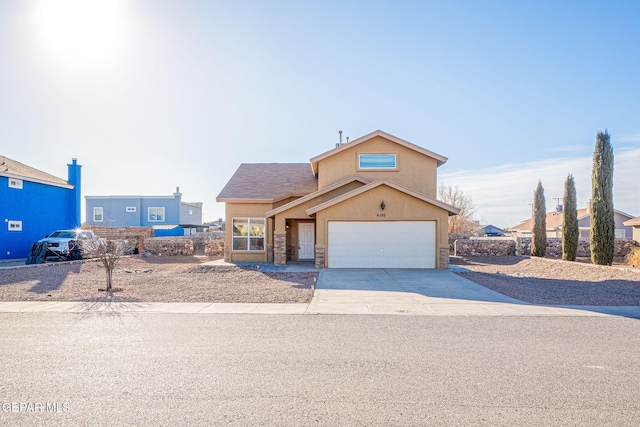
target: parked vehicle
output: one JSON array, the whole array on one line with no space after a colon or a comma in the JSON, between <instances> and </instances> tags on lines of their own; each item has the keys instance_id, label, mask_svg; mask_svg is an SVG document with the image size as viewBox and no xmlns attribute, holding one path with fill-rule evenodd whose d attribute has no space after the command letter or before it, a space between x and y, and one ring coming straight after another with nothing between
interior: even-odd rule
<instances>
[{"instance_id":1,"label":"parked vehicle","mask_svg":"<svg viewBox=\"0 0 640 427\"><path fill-rule=\"evenodd\" d=\"M83 258L82 243L84 242L98 240L92 230L75 229L77 230L57 230L38 242L47 243L47 254L45 258L52 256L67 260L78 260Z\"/></svg>"}]
</instances>

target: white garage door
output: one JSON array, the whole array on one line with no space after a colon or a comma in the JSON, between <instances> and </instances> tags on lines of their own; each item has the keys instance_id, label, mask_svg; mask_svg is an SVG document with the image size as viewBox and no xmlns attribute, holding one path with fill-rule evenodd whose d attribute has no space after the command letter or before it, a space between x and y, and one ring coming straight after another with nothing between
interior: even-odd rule
<instances>
[{"instance_id":1,"label":"white garage door","mask_svg":"<svg viewBox=\"0 0 640 427\"><path fill-rule=\"evenodd\" d=\"M436 268L436 221L404 221L402 222L329 222L328 249L328 268Z\"/></svg>"}]
</instances>

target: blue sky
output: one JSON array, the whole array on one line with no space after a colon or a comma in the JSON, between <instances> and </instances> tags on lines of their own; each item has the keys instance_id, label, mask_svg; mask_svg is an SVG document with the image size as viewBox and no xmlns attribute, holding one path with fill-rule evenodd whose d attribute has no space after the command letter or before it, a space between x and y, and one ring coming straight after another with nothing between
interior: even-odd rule
<instances>
[{"instance_id":1,"label":"blue sky","mask_svg":"<svg viewBox=\"0 0 640 427\"><path fill-rule=\"evenodd\" d=\"M480 221L508 227L529 216L533 190L541 178L550 210L569 172L575 174L580 206L589 198L591 157L597 131L610 130L616 158L614 181L615 208L640 216L640 78L640 3L633 1L213 1L114 0L107 3L72 0L43 1L9 0L0 3L0 122L2 155L64 178L67 164L74 157L83 165L83 195L170 195L179 185L185 201L203 201L206 221L224 217L224 207L214 199L241 162L303 162L334 147L340 129L353 140L378 128L450 158L439 170L440 182L462 188L474 199Z\"/></svg>"}]
</instances>

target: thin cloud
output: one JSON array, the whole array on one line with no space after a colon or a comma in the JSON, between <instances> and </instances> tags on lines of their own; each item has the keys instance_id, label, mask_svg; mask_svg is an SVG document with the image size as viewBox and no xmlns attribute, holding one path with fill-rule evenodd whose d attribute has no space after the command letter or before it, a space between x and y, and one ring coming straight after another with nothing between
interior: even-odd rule
<instances>
[{"instance_id":1,"label":"thin cloud","mask_svg":"<svg viewBox=\"0 0 640 427\"><path fill-rule=\"evenodd\" d=\"M477 217L481 222L503 227L512 226L531 216L531 205L533 198L533 191L538 181L542 181L545 192L547 210L552 210L556 203L555 198L562 198L564 191L564 182L568 174L574 175L576 184L578 207L584 206L591 196L591 172L592 162L591 155L571 158L552 158L548 160L506 165L490 168L440 174L440 182L445 185L457 186L471 196L477 209ZM638 166L640 162L640 148L636 148L614 153L614 200L615 208L634 216L640 215L640 181L638 177Z\"/></svg>"},{"instance_id":2,"label":"thin cloud","mask_svg":"<svg viewBox=\"0 0 640 427\"><path fill-rule=\"evenodd\" d=\"M628 143L640 143L640 133L639 133L627 136L613 139L613 142Z\"/></svg>"},{"instance_id":3,"label":"thin cloud","mask_svg":"<svg viewBox=\"0 0 640 427\"><path fill-rule=\"evenodd\" d=\"M568 145L551 148L545 151L550 152L574 153L584 153L589 151L593 148L591 146L575 144L576 145Z\"/></svg>"}]
</instances>

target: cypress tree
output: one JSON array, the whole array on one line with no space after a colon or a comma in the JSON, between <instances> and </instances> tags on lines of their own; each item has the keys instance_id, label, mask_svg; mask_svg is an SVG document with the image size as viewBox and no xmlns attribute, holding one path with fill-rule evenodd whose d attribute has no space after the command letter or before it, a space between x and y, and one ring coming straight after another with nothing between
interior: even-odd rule
<instances>
[{"instance_id":1,"label":"cypress tree","mask_svg":"<svg viewBox=\"0 0 640 427\"><path fill-rule=\"evenodd\" d=\"M592 180L592 199L590 211L590 239L591 259L593 264L606 265L611 265L613 261L614 251L615 227L613 200L613 172L614 162L613 149L610 142L610 135L605 129L605 132L598 132L593 157Z\"/></svg>"},{"instance_id":2,"label":"cypress tree","mask_svg":"<svg viewBox=\"0 0 640 427\"><path fill-rule=\"evenodd\" d=\"M564 188L563 207L562 236L562 260L575 261L577 253L579 234L579 230L577 216L577 212L576 191L574 178L570 173L566 179Z\"/></svg>"},{"instance_id":3,"label":"cypress tree","mask_svg":"<svg viewBox=\"0 0 640 427\"><path fill-rule=\"evenodd\" d=\"M533 215L533 227L532 231L531 256L545 257L546 253L546 211L544 190L540 180L534 192Z\"/></svg>"}]
</instances>

